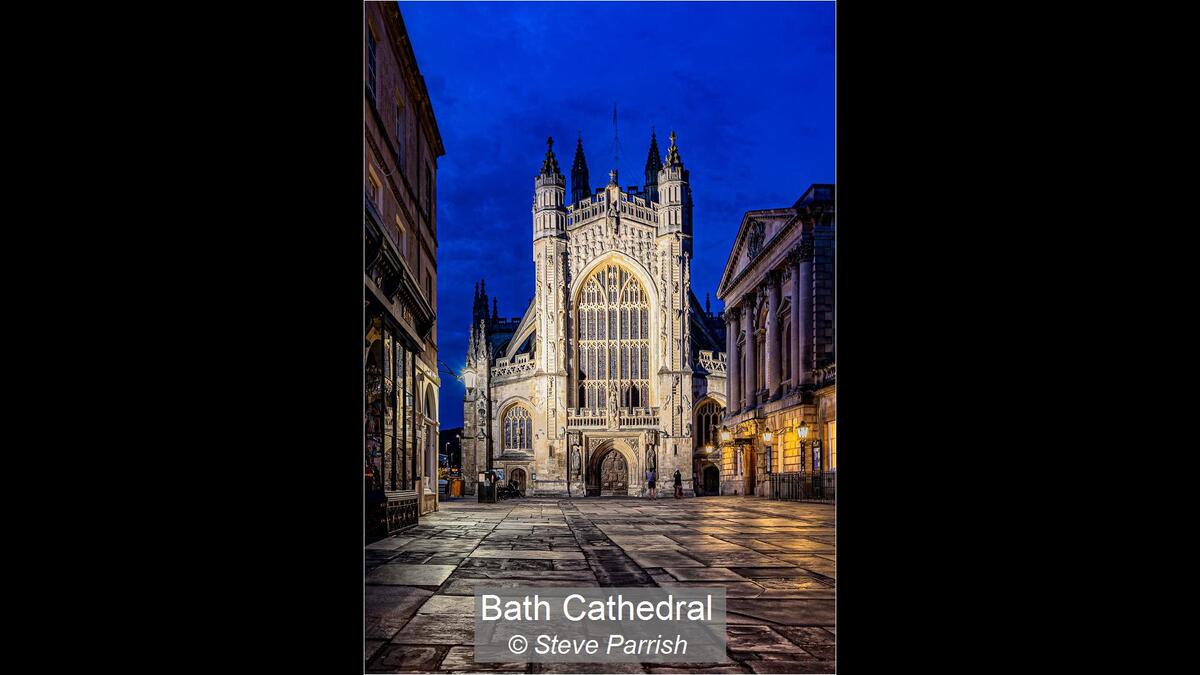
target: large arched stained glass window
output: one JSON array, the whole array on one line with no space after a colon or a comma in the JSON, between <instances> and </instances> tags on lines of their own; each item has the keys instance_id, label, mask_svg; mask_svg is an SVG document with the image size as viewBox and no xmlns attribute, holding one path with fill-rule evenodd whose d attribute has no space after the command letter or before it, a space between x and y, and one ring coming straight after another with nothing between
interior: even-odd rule
<instances>
[{"instance_id":1,"label":"large arched stained glass window","mask_svg":"<svg viewBox=\"0 0 1200 675\"><path fill-rule=\"evenodd\" d=\"M519 405L513 405L504 416L504 450L531 450L531 416L525 408Z\"/></svg>"},{"instance_id":2,"label":"large arched stained glass window","mask_svg":"<svg viewBox=\"0 0 1200 675\"><path fill-rule=\"evenodd\" d=\"M632 273L617 264L611 263L599 267L585 281L576 307L577 369L576 405L581 408L603 409L608 405L610 388L616 388L619 406L623 408L650 407L650 359L649 293Z\"/></svg>"}]
</instances>

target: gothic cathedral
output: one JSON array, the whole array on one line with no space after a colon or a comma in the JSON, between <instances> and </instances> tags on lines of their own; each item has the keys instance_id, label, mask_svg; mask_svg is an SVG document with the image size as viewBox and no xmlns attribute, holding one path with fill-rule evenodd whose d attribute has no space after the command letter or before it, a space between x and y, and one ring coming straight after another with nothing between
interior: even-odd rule
<instances>
[{"instance_id":1,"label":"gothic cathedral","mask_svg":"<svg viewBox=\"0 0 1200 675\"><path fill-rule=\"evenodd\" d=\"M714 421L725 405L724 322L700 306L691 290L692 200L689 179L673 134L664 162L652 134L645 172L645 186L620 188L614 168L605 187L591 190L581 138L576 146L569 203L551 138L534 187L532 249L537 292L521 317L501 318L494 300L490 316L485 283L478 284L463 380L466 388L462 441L464 473L471 494L479 473L491 468L504 470L504 481L517 480L529 495L596 496L645 494L648 472L654 471L663 496L670 496L673 473L679 469L687 495L693 490L693 459L711 451Z\"/></svg>"}]
</instances>

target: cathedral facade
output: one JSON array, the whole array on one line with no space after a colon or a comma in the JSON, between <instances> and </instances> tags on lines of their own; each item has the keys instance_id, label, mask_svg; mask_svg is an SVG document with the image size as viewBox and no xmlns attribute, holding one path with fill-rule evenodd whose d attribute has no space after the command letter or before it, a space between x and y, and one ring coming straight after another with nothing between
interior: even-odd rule
<instances>
[{"instance_id":1,"label":"cathedral facade","mask_svg":"<svg viewBox=\"0 0 1200 675\"><path fill-rule=\"evenodd\" d=\"M605 187L591 190L582 140L578 141L572 170L570 199L550 138L541 170L535 179L532 212L532 258L537 291L520 317L502 318L494 299L490 315L485 281L477 286L466 364L462 376L465 388L462 448L467 491L473 493L478 475L489 468L503 471L505 481L516 479L529 495L594 496L645 494L648 471L654 470L664 496L670 496L673 472L680 470L686 493L693 491L695 454L703 452L724 408L724 322L700 306L691 290L692 200L689 179L673 135L664 160L652 134L643 186L620 188L614 168Z\"/></svg>"}]
</instances>

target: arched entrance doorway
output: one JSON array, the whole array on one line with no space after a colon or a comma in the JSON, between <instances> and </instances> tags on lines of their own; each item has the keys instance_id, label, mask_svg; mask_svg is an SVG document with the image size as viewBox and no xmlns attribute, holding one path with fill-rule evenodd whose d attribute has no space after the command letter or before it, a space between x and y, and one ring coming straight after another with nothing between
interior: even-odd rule
<instances>
[{"instance_id":1,"label":"arched entrance doorway","mask_svg":"<svg viewBox=\"0 0 1200 675\"><path fill-rule=\"evenodd\" d=\"M703 471L703 490L705 495L714 495L719 494L720 486L720 471L715 465L709 464Z\"/></svg>"},{"instance_id":2,"label":"arched entrance doorway","mask_svg":"<svg viewBox=\"0 0 1200 675\"><path fill-rule=\"evenodd\" d=\"M629 467L625 455L610 445L597 451L592 460L589 472L588 496L623 496L628 495L629 477Z\"/></svg>"},{"instance_id":3,"label":"arched entrance doorway","mask_svg":"<svg viewBox=\"0 0 1200 675\"><path fill-rule=\"evenodd\" d=\"M524 469L520 468L512 468L510 476L510 480L515 480L517 483L522 493L526 493L526 473Z\"/></svg>"}]
</instances>

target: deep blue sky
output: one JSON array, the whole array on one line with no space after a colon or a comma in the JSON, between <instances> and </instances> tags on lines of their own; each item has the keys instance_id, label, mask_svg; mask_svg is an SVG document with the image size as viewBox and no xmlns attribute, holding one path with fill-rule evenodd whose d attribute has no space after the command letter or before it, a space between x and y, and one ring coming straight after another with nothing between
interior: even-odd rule
<instances>
[{"instance_id":1,"label":"deep blue sky","mask_svg":"<svg viewBox=\"0 0 1200 675\"><path fill-rule=\"evenodd\" d=\"M593 189L606 183L613 160L612 106L617 103L620 138L619 183L641 186L652 125L658 133L660 152L665 155L671 130L676 130L682 160L690 171L694 202L693 291L701 301L716 289L744 211L791 205L811 182L834 182L834 3L828 2L780 3L462 3L399 2L447 151L438 164L438 326L440 359L456 370L464 364L474 284L482 276L503 317L521 315L534 292L531 235L532 186L544 155L546 136L553 136L560 167L569 180L577 133L581 131ZM463 386L444 374L439 410L442 429L461 425Z\"/></svg>"}]
</instances>

